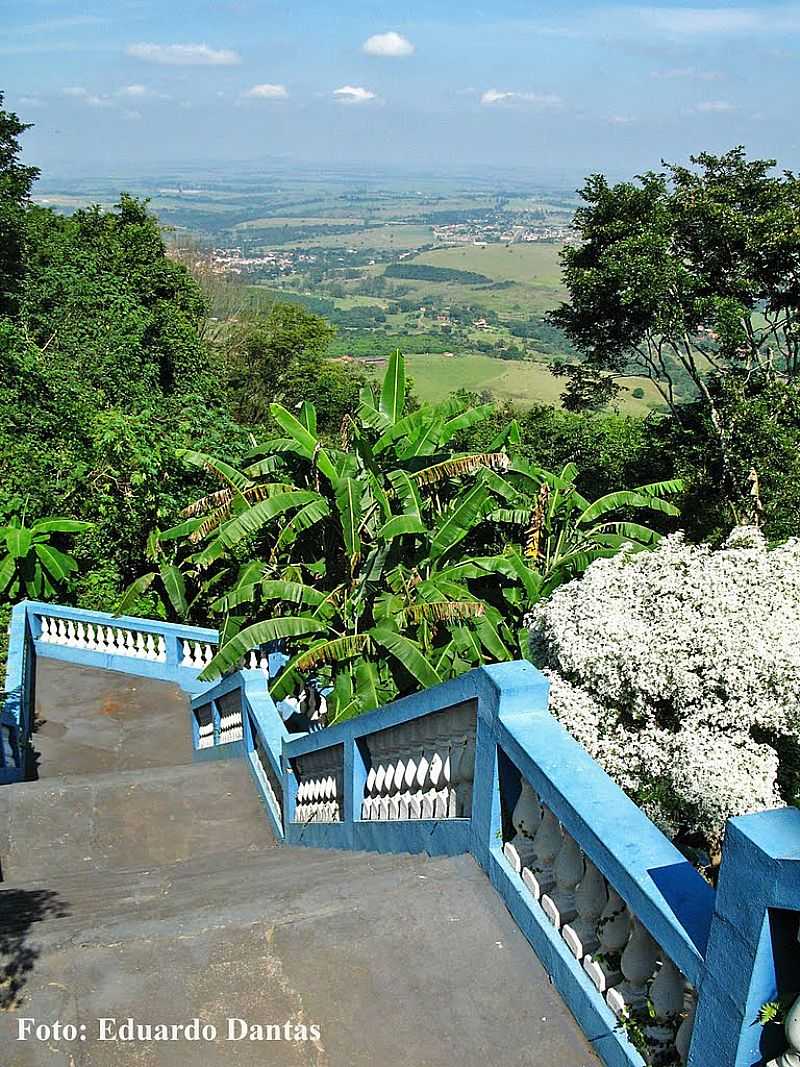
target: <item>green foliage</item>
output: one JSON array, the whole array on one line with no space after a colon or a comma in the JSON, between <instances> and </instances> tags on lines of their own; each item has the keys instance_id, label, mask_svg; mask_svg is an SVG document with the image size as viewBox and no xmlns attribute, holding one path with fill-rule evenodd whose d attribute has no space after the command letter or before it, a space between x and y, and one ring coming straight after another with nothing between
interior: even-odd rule
<instances>
[{"instance_id":1,"label":"green foliage","mask_svg":"<svg viewBox=\"0 0 800 1067\"><path fill-rule=\"evenodd\" d=\"M759 1024L763 1026L771 1024L783 1025L789 1011L795 1002L798 996L797 991L780 996L778 999L764 1003L759 1010L758 1019Z\"/></svg>"},{"instance_id":2,"label":"green foliage","mask_svg":"<svg viewBox=\"0 0 800 1067\"><path fill-rule=\"evenodd\" d=\"M403 262L389 265L384 271L384 277L403 280L449 282L472 285L494 285L493 280L485 275L475 272L446 267L438 267L433 265Z\"/></svg>"},{"instance_id":3,"label":"green foliage","mask_svg":"<svg viewBox=\"0 0 800 1067\"><path fill-rule=\"evenodd\" d=\"M358 370L325 360L324 356L334 336L334 330L327 322L298 304L275 303L267 314L245 318L231 328L223 350L228 390L237 418L242 422L259 423L269 420L270 404L277 401L291 408L305 399L310 381L315 382L315 396L327 430L337 429L343 415L355 407L362 379Z\"/></svg>"},{"instance_id":4,"label":"green foliage","mask_svg":"<svg viewBox=\"0 0 800 1067\"><path fill-rule=\"evenodd\" d=\"M23 518L14 515L6 526L0 526L0 599L13 602L22 596L32 599L44 599L54 596L77 568L75 558L55 546L54 541L81 532L89 527L89 523L61 518L43 519L27 527Z\"/></svg>"},{"instance_id":5,"label":"green foliage","mask_svg":"<svg viewBox=\"0 0 800 1067\"><path fill-rule=\"evenodd\" d=\"M403 356L392 356L379 397L365 385L356 417L343 420L340 440L330 445L318 434L316 406L304 401L294 413L277 403L270 410L281 435L256 448L241 471L198 452L186 452L185 460L216 475L223 487L185 509L184 518L194 526L172 530L173 541L184 535L181 569L193 584L223 592L211 606L221 615L224 641L204 675L210 678L235 665L254 644L284 639L292 657L272 686L273 697L282 699L310 680L329 691L330 720L338 722L421 686L432 685L482 663L518 656L525 609L543 594L584 569L592 559L613 554L626 542L649 547L658 535L626 518L640 509L675 514L662 495L677 491L675 483L647 485L589 502L576 491L574 466L557 475L536 467L517 454L519 434L512 423L483 452L456 450L454 440L491 419L494 407L459 399L409 410ZM155 583L155 571L140 580Z\"/></svg>"},{"instance_id":6,"label":"green foliage","mask_svg":"<svg viewBox=\"0 0 800 1067\"><path fill-rule=\"evenodd\" d=\"M682 403L696 399L707 427L707 438L719 460L719 488L735 522L746 518L749 485L742 480L731 407L719 401L717 391L726 392L728 379L743 380L755 377L765 384L796 382L800 373L800 302L795 271L800 245L800 179L792 173L773 174L774 160L748 160L742 147L718 156L705 153L691 159L691 166L666 165L663 173L648 172L636 181L610 186L600 174L589 177L581 193L584 203L574 219L581 242L563 250L564 278L571 298L550 316L584 355L584 365L565 368L575 379L573 391L578 396L592 370L598 389L611 377L636 372L654 380L679 425L683 420Z\"/></svg>"},{"instance_id":7,"label":"green foliage","mask_svg":"<svg viewBox=\"0 0 800 1067\"><path fill-rule=\"evenodd\" d=\"M22 165L19 160L20 150L19 138L29 126L21 122L15 113L3 110L3 93L0 91L0 315L12 313L16 307L19 287L22 275L25 241L25 213L28 205L31 188L39 173L37 168Z\"/></svg>"},{"instance_id":8,"label":"green foliage","mask_svg":"<svg viewBox=\"0 0 800 1067\"><path fill-rule=\"evenodd\" d=\"M330 345L327 353L329 357L348 355L355 357L376 358L387 358L401 345L405 354L432 354L450 352L463 346L456 344L453 339L433 334L377 334L373 332L348 331L337 336Z\"/></svg>"},{"instance_id":9,"label":"green foliage","mask_svg":"<svg viewBox=\"0 0 800 1067\"><path fill-rule=\"evenodd\" d=\"M541 404L522 412L511 406L498 407L489 418L459 434L453 443L463 451L485 451L512 420L519 430L518 453L537 466L549 470L561 470L566 464L574 463L578 470L575 486L587 498L602 496L620 486L665 480L677 476L672 444L667 443L654 420L602 412L576 413ZM462 392L461 397L475 406L481 399L475 394Z\"/></svg>"},{"instance_id":10,"label":"green foliage","mask_svg":"<svg viewBox=\"0 0 800 1067\"><path fill-rule=\"evenodd\" d=\"M222 453L242 454L248 446L247 435L226 412L220 398L213 354L201 337L206 312L200 290L185 268L167 256L159 229L144 204L125 196L113 212L86 209L67 218L25 203L18 185L0 182L0 219L20 210L25 235L14 267L16 300L0 322L0 526L25 510L31 524L39 517L56 514L92 523L75 535L73 553L79 565L61 583L58 596L93 609L111 609L124 585L144 569L148 532L207 486L207 474L188 470L177 458L177 450L192 443ZM8 116L0 110L0 126L10 129ZM6 163L13 167L14 157L6 153Z\"/></svg>"},{"instance_id":11,"label":"green foliage","mask_svg":"<svg viewBox=\"0 0 800 1067\"><path fill-rule=\"evenodd\" d=\"M707 404L701 400L682 409L680 421L666 420L654 429L654 444L661 454L675 456L676 471L687 484L683 513L688 528L696 538L722 539L730 525L732 498L739 520L760 523L768 539L776 541L797 535L800 510L800 383L768 380L759 375L730 374L708 383L716 409L728 429L727 449L723 453ZM740 489L733 498L726 488L726 468Z\"/></svg>"}]
</instances>

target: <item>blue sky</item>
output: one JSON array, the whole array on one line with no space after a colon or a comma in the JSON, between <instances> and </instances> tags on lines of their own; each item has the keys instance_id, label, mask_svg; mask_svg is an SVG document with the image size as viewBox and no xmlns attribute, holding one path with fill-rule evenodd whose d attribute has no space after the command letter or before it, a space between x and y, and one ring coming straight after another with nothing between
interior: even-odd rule
<instances>
[{"instance_id":1,"label":"blue sky","mask_svg":"<svg viewBox=\"0 0 800 1067\"><path fill-rule=\"evenodd\" d=\"M74 169L116 175L147 167L257 160L268 156L336 164L355 161L423 169L526 167L545 176L603 170L618 176L705 149L720 150L743 142L753 154L774 156L785 166L800 166L797 89L800 66L800 3L639 4L445 0L399 4L308 0L107 0L103 3L0 0L0 85L8 105L37 127L26 135L26 155L51 174Z\"/></svg>"}]
</instances>

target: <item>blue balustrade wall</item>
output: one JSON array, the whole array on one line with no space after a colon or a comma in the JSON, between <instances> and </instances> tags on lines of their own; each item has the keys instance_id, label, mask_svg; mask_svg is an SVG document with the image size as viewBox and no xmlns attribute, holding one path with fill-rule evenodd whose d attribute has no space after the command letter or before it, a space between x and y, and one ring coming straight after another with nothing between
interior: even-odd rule
<instances>
[{"instance_id":1,"label":"blue balustrade wall","mask_svg":"<svg viewBox=\"0 0 800 1067\"><path fill-rule=\"evenodd\" d=\"M484 667L340 725L309 734L289 735L260 670L241 670L210 687L198 681L198 670L180 665L179 639L217 643L216 631L136 619L125 619L29 602L14 608L3 717L24 736L31 720L33 665L38 655L175 681L193 696L192 710L210 703L218 716L217 700L239 693L243 731L242 741L221 745L216 727L214 747L197 752L198 759L245 758L277 838L288 844L330 848L437 854L471 853L490 879L603 1061L611 1067L641 1067L643 1062L556 929L547 920L504 855L501 779L511 766L524 778L696 990L699 1005L688 1058L689 1067L752 1067L763 1062L763 1030L757 1023L758 1008L781 991L776 956L781 950L775 916L800 913L800 809L782 809L734 819L728 825L719 883L716 892L548 712L548 681L530 663L516 662ZM368 770L364 752L374 734L468 703L475 705L476 739L471 811L464 818L393 821L361 820L361 806ZM156 663L40 642L41 614L161 634L167 643L166 662ZM334 746L343 747L343 788L339 822L295 822L298 759ZM6 751L0 766L0 783L23 774L19 759ZM192 713L191 726L197 747L197 723Z\"/></svg>"}]
</instances>

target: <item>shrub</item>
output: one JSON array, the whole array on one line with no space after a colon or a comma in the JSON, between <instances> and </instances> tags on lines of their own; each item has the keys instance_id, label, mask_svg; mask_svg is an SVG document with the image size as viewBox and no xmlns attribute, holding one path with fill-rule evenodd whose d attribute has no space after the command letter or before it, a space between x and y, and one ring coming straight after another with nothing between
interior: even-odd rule
<instances>
[{"instance_id":1,"label":"shrub","mask_svg":"<svg viewBox=\"0 0 800 1067\"><path fill-rule=\"evenodd\" d=\"M679 533L665 538L653 552L634 554L624 550L617 557L594 562L581 580L565 585L530 615L532 654L551 680L551 710L628 794L679 843L694 841L717 851L727 817L798 801L797 755L800 738L800 540L794 539L770 551L757 528L736 528L721 549L687 544Z\"/></svg>"}]
</instances>

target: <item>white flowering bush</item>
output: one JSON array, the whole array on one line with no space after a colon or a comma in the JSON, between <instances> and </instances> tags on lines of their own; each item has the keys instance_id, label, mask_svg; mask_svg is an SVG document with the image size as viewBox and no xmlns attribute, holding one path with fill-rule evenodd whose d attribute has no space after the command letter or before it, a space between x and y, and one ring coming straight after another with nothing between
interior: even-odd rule
<instances>
[{"instance_id":1,"label":"white flowering bush","mask_svg":"<svg viewBox=\"0 0 800 1067\"><path fill-rule=\"evenodd\" d=\"M686 543L681 534L666 537L653 552L625 552L592 564L582 578L562 587L530 615L532 655L551 681L550 710L617 782L671 837L697 838L716 851L727 817L798 801L800 786L800 540L794 539L770 551L758 529L738 527L720 550Z\"/></svg>"}]
</instances>

